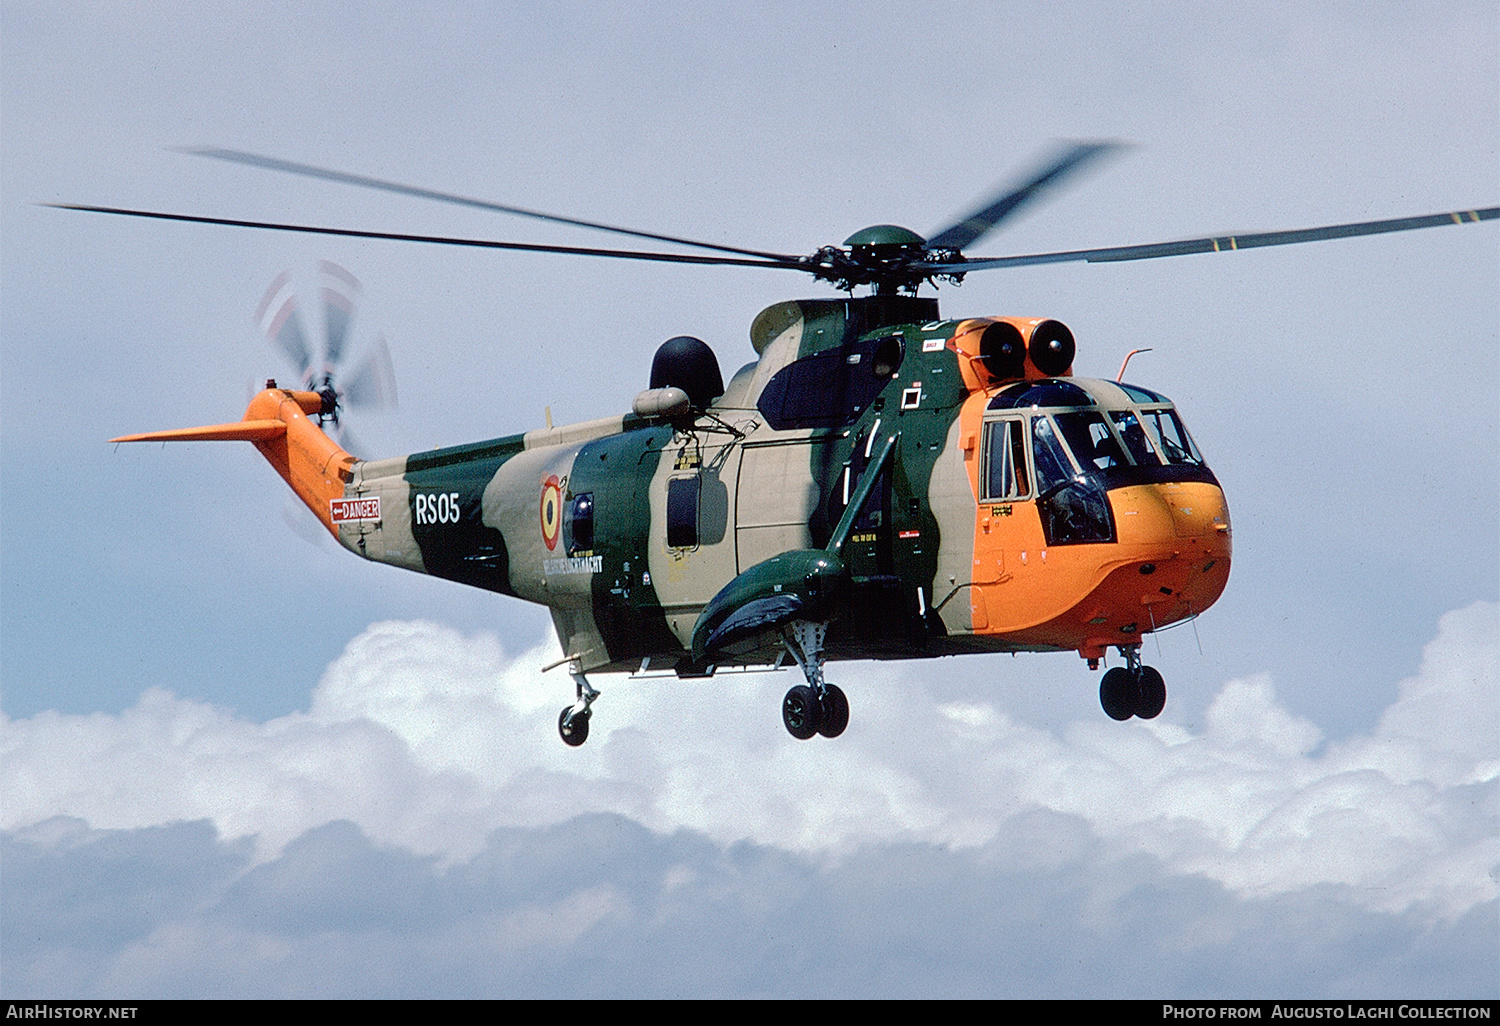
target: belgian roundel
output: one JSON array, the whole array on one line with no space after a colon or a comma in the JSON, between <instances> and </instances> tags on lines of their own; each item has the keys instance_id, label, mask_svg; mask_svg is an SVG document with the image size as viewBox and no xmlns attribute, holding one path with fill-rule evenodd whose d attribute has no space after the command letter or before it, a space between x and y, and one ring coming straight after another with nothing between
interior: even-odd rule
<instances>
[{"instance_id":1,"label":"belgian roundel","mask_svg":"<svg viewBox=\"0 0 1500 1026\"><path fill-rule=\"evenodd\" d=\"M552 475L542 484L540 506L540 522L543 541L549 551L555 549L559 535L562 517L562 500L560 482L556 475Z\"/></svg>"}]
</instances>

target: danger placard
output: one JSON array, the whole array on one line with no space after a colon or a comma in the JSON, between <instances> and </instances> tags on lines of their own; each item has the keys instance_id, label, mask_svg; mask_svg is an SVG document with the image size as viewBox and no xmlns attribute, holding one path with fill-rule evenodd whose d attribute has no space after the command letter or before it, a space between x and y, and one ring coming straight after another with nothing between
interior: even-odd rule
<instances>
[{"instance_id":1,"label":"danger placard","mask_svg":"<svg viewBox=\"0 0 1500 1026\"><path fill-rule=\"evenodd\" d=\"M333 523L379 521L381 517L380 496L357 497L330 500L330 518Z\"/></svg>"}]
</instances>

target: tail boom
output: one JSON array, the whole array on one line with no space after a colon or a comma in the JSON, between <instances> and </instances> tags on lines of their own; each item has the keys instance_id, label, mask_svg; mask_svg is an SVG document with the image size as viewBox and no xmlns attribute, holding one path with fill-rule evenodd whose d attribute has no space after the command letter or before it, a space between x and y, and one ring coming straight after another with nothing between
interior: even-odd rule
<instances>
[{"instance_id":1,"label":"tail boom","mask_svg":"<svg viewBox=\"0 0 1500 1026\"><path fill-rule=\"evenodd\" d=\"M226 440L251 442L336 539L339 531L332 520L331 502L344 496L346 483L352 480L355 458L336 444L309 418L321 412L324 398L316 392L266 388L252 399L241 422L127 435L114 438L112 442Z\"/></svg>"}]
</instances>

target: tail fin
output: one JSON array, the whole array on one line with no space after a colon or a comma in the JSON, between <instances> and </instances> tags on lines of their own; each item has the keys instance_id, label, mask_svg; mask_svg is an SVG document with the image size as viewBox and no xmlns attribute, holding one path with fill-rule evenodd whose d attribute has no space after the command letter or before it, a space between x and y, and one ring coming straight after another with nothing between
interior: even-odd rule
<instances>
[{"instance_id":1,"label":"tail fin","mask_svg":"<svg viewBox=\"0 0 1500 1026\"><path fill-rule=\"evenodd\" d=\"M339 532L332 519L331 501L344 497L345 484L351 480L356 459L337 445L309 417L321 413L324 399L318 393L268 387L252 399L241 422L121 436L111 442L221 440L251 441L336 539Z\"/></svg>"}]
</instances>

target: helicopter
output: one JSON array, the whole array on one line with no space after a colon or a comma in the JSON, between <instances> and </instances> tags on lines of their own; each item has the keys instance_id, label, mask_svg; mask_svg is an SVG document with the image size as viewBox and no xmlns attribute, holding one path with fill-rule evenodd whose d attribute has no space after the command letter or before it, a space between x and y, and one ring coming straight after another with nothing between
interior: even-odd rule
<instances>
[{"instance_id":1,"label":"helicopter","mask_svg":"<svg viewBox=\"0 0 1500 1026\"><path fill-rule=\"evenodd\" d=\"M571 747L585 743L598 691L589 674L708 678L722 671L796 664L804 677L782 699L782 724L795 739L840 736L850 721L849 697L824 675L827 663L853 659L915 659L971 653L1075 652L1095 671L1112 648L1123 660L1100 677L1099 704L1113 720L1158 717L1168 698L1163 674L1140 659L1145 636L1199 616L1223 594L1232 564L1232 528L1225 494L1172 400L1124 379L1132 351L1114 380L1074 377L1075 336L1062 322L1044 317L999 315L945 319L922 287L959 282L971 272L1069 261L1114 262L1282 245L1493 220L1499 208L1150 244L996 257L969 257L962 252L1045 192L1120 147L1114 142L1072 142L967 216L926 238L900 225L874 225L809 255L767 252L602 224L229 149L190 150L215 159L695 249L697 253L581 247L394 233L72 204L64 209L258 229L620 259L797 270L835 287L843 297L781 301L762 310L749 328L754 357L725 381L712 348L693 336L675 336L655 350L646 387L620 415L477 442L384 459L358 459L331 437L349 389L328 372L287 389L268 379L238 422L119 436L111 441L249 440L340 544L361 557L547 606L564 655L544 669L569 668L575 699L558 713L559 736Z\"/></svg>"}]
</instances>

